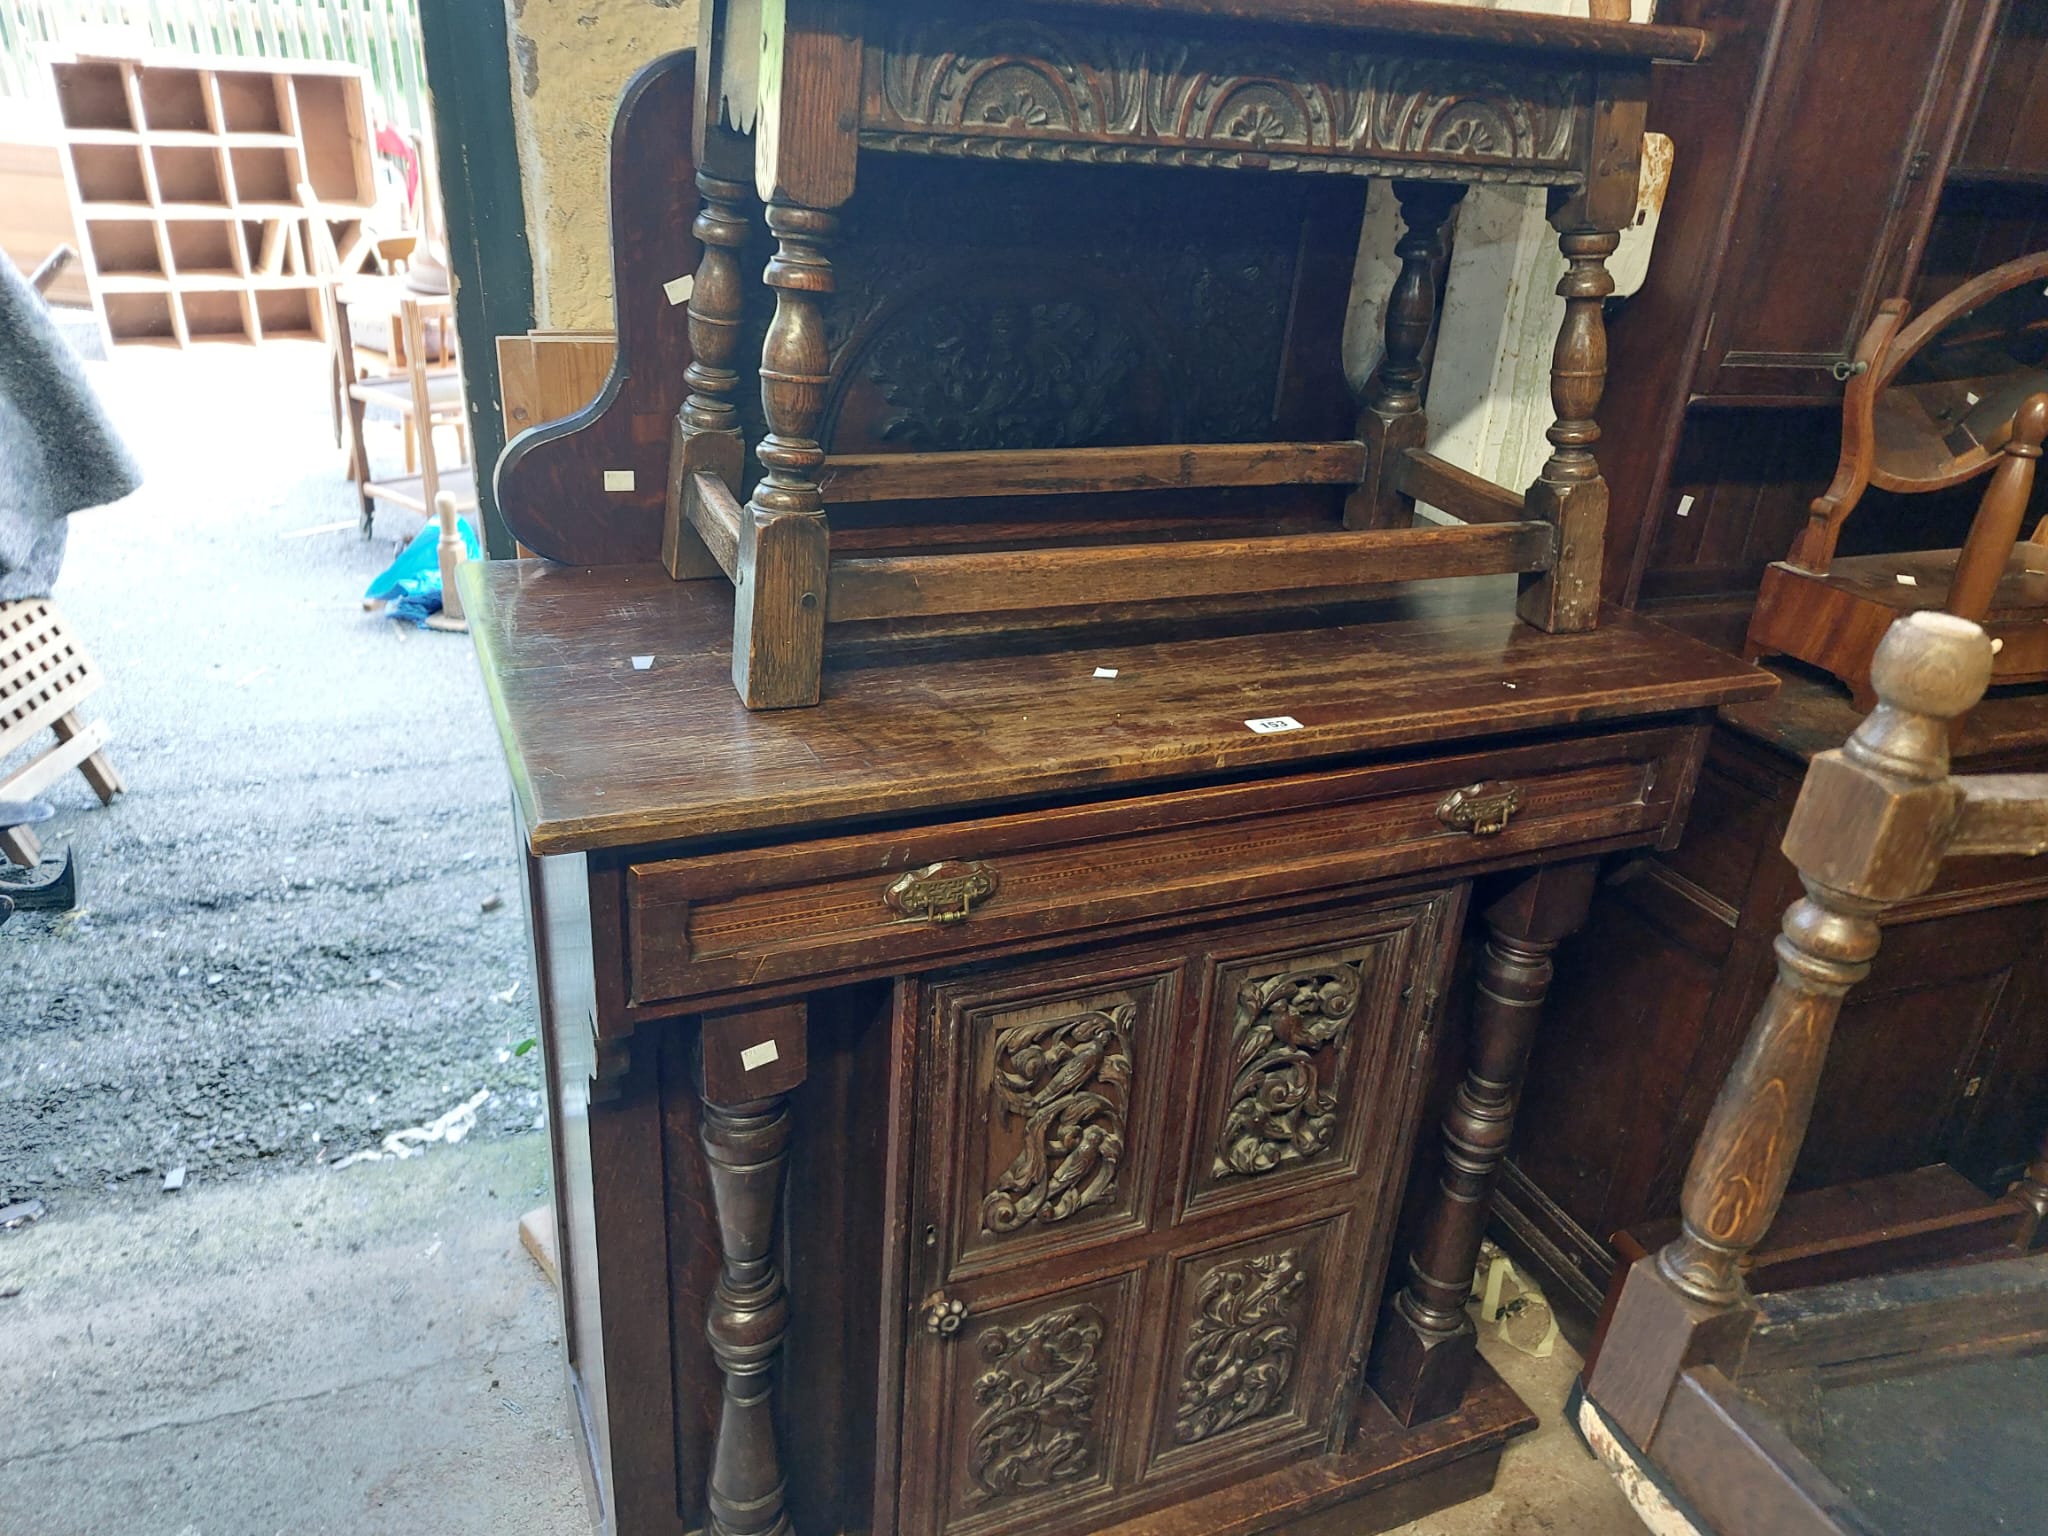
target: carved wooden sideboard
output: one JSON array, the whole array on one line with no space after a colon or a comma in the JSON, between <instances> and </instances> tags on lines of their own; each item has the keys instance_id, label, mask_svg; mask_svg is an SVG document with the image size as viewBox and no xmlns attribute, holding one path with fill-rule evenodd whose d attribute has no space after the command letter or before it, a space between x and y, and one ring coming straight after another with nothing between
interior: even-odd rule
<instances>
[{"instance_id":1,"label":"carved wooden sideboard","mask_svg":"<svg viewBox=\"0 0 2048 1536\"><path fill-rule=\"evenodd\" d=\"M1580 922L1600 856L1677 839L1713 707L1770 691L1768 675L1557 583L1599 523L1597 251L1571 277L1547 512L1430 459L1419 444L1440 174L1561 182L1573 208L1601 145L1634 155L1610 82L1698 36L1361 1L1127 6L1148 37L1211 35L1232 15L1350 51L1572 82L1532 139L1495 88L1400 94L1421 115L1371 123L1372 153L1285 139L1330 101L1268 57L1200 141L1037 163L970 124L860 158L862 189L770 184L766 224L743 213L758 150L807 132L868 151L892 53L825 83L880 82L836 116L804 50L859 39L854 8L763 3L790 92L734 99L735 75L677 58L632 86L613 147L619 356L603 396L571 420L515 439L497 473L507 525L546 561L464 567L461 579L518 800L548 1075L566 1342L599 1505L613 1533L987 1536L1367 1530L1482 1491L1528 1412L1479 1359L1463 1303L1559 940ZM1360 418L1335 356L1362 202L1361 175L1256 175L1264 163L1414 176L1386 364ZM776 624L885 587L907 600L805 640L815 708L757 713L742 696ZM1468 925L1478 938L1467 1042L1447 1039L1452 965ZM1450 1051L1467 1058L1439 1138L1420 1136L1425 1083ZM1466 529L1405 528L1415 498L1479 511ZM1019 9L1100 37L1115 6ZM673 189L679 165L706 194L690 234ZM736 297L757 269L777 288L772 317ZM1109 97L1102 131L1161 104ZM753 118L754 143L690 127ZM760 355L765 414L740 382ZM820 604L765 604L756 581ZM976 592L971 612L913 599ZM854 231L819 244L840 203ZM1498 578L1387 586L1466 570Z\"/></svg>"}]
</instances>

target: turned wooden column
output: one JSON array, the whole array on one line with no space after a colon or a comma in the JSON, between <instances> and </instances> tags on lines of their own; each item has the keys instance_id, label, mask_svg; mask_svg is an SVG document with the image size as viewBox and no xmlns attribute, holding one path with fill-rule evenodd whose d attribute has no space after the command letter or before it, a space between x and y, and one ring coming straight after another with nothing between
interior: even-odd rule
<instances>
[{"instance_id":1,"label":"turned wooden column","mask_svg":"<svg viewBox=\"0 0 2048 1536\"><path fill-rule=\"evenodd\" d=\"M838 224L837 215L818 209L773 202L765 220L779 242L763 278L776 291L776 306L760 366L761 392L768 433L756 451L765 471L741 517L733 661L734 682L749 709L815 705L820 693L829 538L819 474L826 454L816 437L830 374L823 299L835 286L826 247Z\"/></svg>"},{"instance_id":2,"label":"turned wooden column","mask_svg":"<svg viewBox=\"0 0 2048 1536\"><path fill-rule=\"evenodd\" d=\"M664 565L676 579L725 576L683 513L688 476L700 470L716 474L736 496L742 488L745 451L736 401L741 376L735 367L743 319L745 286L739 257L747 236L751 190L746 184L699 171L696 180L703 202L692 228L702 248L689 301L688 326L692 357L683 374L688 393L678 412L672 437L663 548Z\"/></svg>"},{"instance_id":3,"label":"turned wooden column","mask_svg":"<svg viewBox=\"0 0 2048 1536\"><path fill-rule=\"evenodd\" d=\"M1462 1400L1476 1350L1476 1330L1465 1309L1500 1169L1505 1159L1534 1034L1553 975L1552 954L1560 941L1583 923L1590 902L1597 864L1588 861L1534 871L1484 914L1489 934L1481 956L1472 1007L1468 1067L1442 1123L1442 1167L1437 1187L1409 1253L1406 1283L1386 1309L1375 1337L1367 1380L1397 1419L1409 1426L1452 1412Z\"/></svg>"},{"instance_id":4,"label":"turned wooden column","mask_svg":"<svg viewBox=\"0 0 2048 1536\"><path fill-rule=\"evenodd\" d=\"M1557 530L1557 552L1552 570L1525 576L1517 610L1525 621L1551 632L1587 630L1597 624L1608 492L1593 449L1601 434L1596 419L1608 369L1603 304L1616 286L1604 263L1620 243L1617 231L1576 228L1561 222L1560 245L1569 266L1557 289L1567 308L1552 355L1551 396L1556 419L1546 432L1553 452L1524 499L1528 517L1549 521Z\"/></svg>"},{"instance_id":5,"label":"turned wooden column","mask_svg":"<svg viewBox=\"0 0 2048 1536\"><path fill-rule=\"evenodd\" d=\"M2035 1251L2048 1245L2048 1138L2045 1138L2037 1156L2009 1192L2032 1212L2031 1220L2018 1245L2024 1251Z\"/></svg>"},{"instance_id":6,"label":"turned wooden column","mask_svg":"<svg viewBox=\"0 0 2048 1536\"><path fill-rule=\"evenodd\" d=\"M1425 444L1427 429L1422 397L1423 357L1437 317L1438 267L1441 228L1466 191L1462 183L1396 182L1394 188L1405 226L1395 248L1402 265L1385 307L1385 350L1367 388L1359 432L1367 448L1365 477L1346 500L1345 525L1357 529L1405 527L1412 518L1413 501L1398 491L1396 470L1402 453Z\"/></svg>"},{"instance_id":7,"label":"turned wooden column","mask_svg":"<svg viewBox=\"0 0 2048 1536\"><path fill-rule=\"evenodd\" d=\"M1979 621L1990 613L1998 587L2008 571L2032 491L2044 436L2048 436L2048 394L2030 395L2014 416L2011 433L1972 521L1951 581L1946 611ZM2037 528L2036 543L2043 542Z\"/></svg>"},{"instance_id":8,"label":"turned wooden column","mask_svg":"<svg viewBox=\"0 0 2048 1536\"><path fill-rule=\"evenodd\" d=\"M1881 703L1840 750L1821 754L1811 764L1782 846L1807 892L1787 910L1776 946L1777 976L1696 1146L1683 1191L1683 1232L1657 1255L1658 1270L1681 1294L1708 1306L1731 1307L1742 1297L1741 1265L1776 1216L1804 1139L1831 1036L1845 993L1866 974L1879 946L1881 913L1932 886L1964 802L1960 782L1949 779L1949 722L1975 704L1990 679L1990 642L1976 626L1946 614L1922 612L1895 623L1877 650L1870 674Z\"/></svg>"},{"instance_id":9,"label":"turned wooden column","mask_svg":"<svg viewBox=\"0 0 2048 1536\"><path fill-rule=\"evenodd\" d=\"M722 1404L714 1439L706 1499L711 1536L785 1536L793 1530L784 1506L784 1482L774 1428L775 1377L789 1318L784 1278L774 1256L777 1215L792 1127L785 1092L803 1079L806 1063L805 1008L802 1004L705 1017L700 1048L701 1142L708 1165L721 1255L721 1274L706 1312L705 1331L712 1355L724 1377Z\"/></svg>"}]
</instances>

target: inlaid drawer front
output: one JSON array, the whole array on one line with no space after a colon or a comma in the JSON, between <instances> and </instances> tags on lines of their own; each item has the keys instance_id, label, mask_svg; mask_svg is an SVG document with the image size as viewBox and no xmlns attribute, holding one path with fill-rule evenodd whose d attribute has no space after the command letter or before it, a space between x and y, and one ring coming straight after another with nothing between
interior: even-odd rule
<instances>
[{"instance_id":1,"label":"inlaid drawer front","mask_svg":"<svg viewBox=\"0 0 2048 1536\"><path fill-rule=\"evenodd\" d=\"M951 1279L1143 1231L1161 1163L1159 1117L1172 1055L1179 968L1165 967L1130 976L1081 981L1050 989L1040 985L993 993L967 985L935 988L937 1068L951 1062L952 1120Z\"/></svg>"},{"instance_id":2,"label":"inlaid drawer front","mask_svg":"<svg viewBox=\"0 0 2048 1536\"><path fill-rule=\"evenodd\" d=\"M1535 851L1652 841L1662 833L1687 782L1695 732L1671 727L1216 787L631 866L627 883L631 996L640 1005L696 998L781 982L884 973L1002 945L1428 870L1458 871L1513 862Z\"/></svg>"}]
</instances>

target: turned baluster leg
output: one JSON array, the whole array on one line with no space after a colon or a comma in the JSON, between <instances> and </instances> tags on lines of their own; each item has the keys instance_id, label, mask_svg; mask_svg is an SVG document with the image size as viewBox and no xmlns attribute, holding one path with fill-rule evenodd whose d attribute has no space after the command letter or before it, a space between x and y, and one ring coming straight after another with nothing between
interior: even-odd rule
<instances>
[{"instance_id":1,"label":"turned baluster leg","mask_svg":"<svg viewBox=\"0 0 2048 1536\"><path fill-rule=\"evenodd\" d=\"M1407 1426L1439 1417L1458 1407L1468 1383L1476 1347L1476 1330L1465 1309L1501 1165L1506 1157L1531 1045L1553 974L1551 956L1557 944L1585 920L1597 866L1584 862L1536 871L1486 913L1489 935L1480 962L1472 1013L1469 1066L1442 1123L1443 1161L1440 1179L1409 1254L1407 1282L1386 1310L1375 1338L1367 1379L1392 1413Z\"/></svg>"},{"instance_id":2,"label":"turned baluster leg","mask_svg":"<svg viewBox=\"0 0 2048 1536\"><path fill-rule=\"evenodd\" d=\"M1620 243L1617 232L1565 228L1559 242L1569 266L1556 291L1566 300L1566 312L1553 353L1551 396L1556 419L1546 433L1553 450L1540 475L1524 499L1528 517L1547 520L1558 530L1555 563L1549 571L1524 576L1517 610L1524 620L1549 632L1588 630L1597 625L1608 490L1592 448L1601 434L1595 417L1604 389L1608 361L1603 305L1615 284L1604 263Z\"/></svg>"},{"instance_id":3,"label":"turned baluster leg","mask_svg":"<svg viewBox=\"0 0 2048 1536\"><path fill-rule=\"evenodd\" d=\"M743 318L744 285L739 257L748 229L746 213L752 190L744 183L700 172L696 181L704 203L692 226L702 248L689 300L688 327L692 356L684 377L688 392L674 423L662 558L671 575L680 580L724 575L683 511L688 477L699 470L716 474L736 495L741 489L744 469L744 445L736 403L740 375L735 367Z\"/></svg>"},{"instance_id":4,"label":"turned baluster leg","mask_svg":"<svg viewBox=\"0 0 2048 1536\"><path fill-rule=\"evenodd\" d=\"M1683 1233L1658 1254L1659 1271L1685 1296L1712 1306L1730 1306L1741 1296L1741 1263L1774 1221L1801 1148L1834 1025L1847 991L1866 974L1879 945L1881 913L1932 885L1954 824L1960 792L1949 780L1949 723L1974 705L1990 679L1992 648L1980 629L1949 615L1925 611L1893 624L1872 661L1871 680L1880 702L1842 749L1815 758L1785 834L1782 850L1799 871L1807 894L1788 908L1776 946L1777 977L1696 1146L1682 1195Z\"/></svg>"},{"instance_id":5,"label":"turned baluster leg","mask_svg":"<svg viewBox=\"0 0 2048 1536\"><path fill-rule=\"evenodd\" d=\"M721 1274L707 1311L706 1337L725 1382L707 1492L710 1536L786 1536L793 1528L784 1507L784 1484L773 1423L774 1380L789 1317L783 1277L773 1255L777 1210L792 1131L785 1092L805 1075L804 1008L800 1005L704 1018L699 1072L702 1116L699 1136L707 1160L722 1259Z\"/></svg>"},{"instance_id":6,"label":"turned baluster leg","mask_svg":"<svg viewBox=\"0 0 2048 1536\"><path fill-rule=\"evenodd\" d=\"M1386 305L1384 354L1368 386L1359 430L1367 448L1365 476L1347 499L1344 523L1352 529L1406 527L1413 515L1413 501L1398 490L1398 466L1402 453L1424 445L1427 429L1422 397L1423 355L1436 320L1438 244L1442 225L1465 193L1463 184L1399 181L1394 188L1405 226L1395 249L1402 265Z\"/></svg>"},{"instance_id":7,"label":"turned baluster leg","mask_svg":"<svg viewBox=\"0 0 2048 1536\"><path fill-rule=\"evenodd\" d=\"M749 709L815 705L820 694L829 540L819 476L825 454L816 438L830 369L822 297L834 290L833 273L824 249L839 221L834 213L779 201L769 204L765 221L778 238L778 249L765 270L765 281L776 290L776 311L764 344L760 373L763 405L769 431L757 452L765 471L742 516L733 659L733 680Z\"/></svg>"}]
</instances>

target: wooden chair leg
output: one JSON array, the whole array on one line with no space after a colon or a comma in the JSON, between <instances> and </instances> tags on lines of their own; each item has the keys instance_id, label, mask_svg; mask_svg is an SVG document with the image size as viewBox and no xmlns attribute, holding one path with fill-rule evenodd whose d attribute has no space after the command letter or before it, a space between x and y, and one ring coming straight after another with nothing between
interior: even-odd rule
<instances>
[{"instance_id":1,"label":"wooden chair leg","mask_svg":"<svg viewBox=\"0 0 2048 1536\"><path fill-rule=\"evenodd\" d=\"M38 839L24 826L0 831L0 853L10 863L29 869L37 868L41 860L41 848Z\"/></svg>"},{"instance_id":2,"label":"wooden chair leg","mask_svg":"<svg viewBox=\"0 0 2048 1536\"><path fill-rule=\"evenodd\" d=\"M79 769L103 805L109 804L126 786L102 749L91 754L80 763ZM60 742L71 741L87 728L74 712L68 712L53 722L53 729Z\"/></svg>"},{"instance_id":3,"label":"wooden chair leg","mask_svg":"<svg viewBox=\"0 0 2048 1536\"><path fill-rule=\"evenodd\" d=\"M1413 501L1396 490L1395 471L1406 450L1424 446L1427 432L1421 389L1424 353L1436 321L1437 271L1441 227L1466 192L1462 184L1398 182L1394 185L1405 229L1395 248L1402 266L1386 306L1384 354L1368 388L1359 431L1367 449L1365 477L1346 500L1345 526L1360 529L1405 527L1413 517Z\"/></svg>"},{"instance_id":4,"label":"wooden chair leg","mask_svg":"<svg viewBox=\"0 0 2048 1536\"><path fill-rule=\"evenodd\" d=\"M1554 450L1525 499L1528 516L1550 521L1558 530L1557 556L1552 570L1524 578L1517 611L1525 621L1548 632L1576 632L1596 627L1609 492L1592 449L1601 434L1595 418L1604 389L1608 357L1602 304L1616 286L1604 263L1620 243L1618 231L1577 229L1567 224L1559 238L1569 266L1557 289L1567 306L1553 355L1551 392L1556 418L1546 434Z\"/></svg>"},{"instance_id":5,"label":"wooden chair leg","mask_svg":"<svg viewBox=\"0 0 2048 1536\"><path fill-rule=\"evenodd\" d=\"M779 201L767 210L766 222L779 241L763 279L776 290L776 311L765 341L761 366L762 398L769 430L758 451L765 472L742 516L732 665L735 686L749 709L809 706L820 698L829 537L819 473L826 456L816 436L830 374L822 298L834 290L833 273L824 248L839 224L836 213Z\"/></svg>"}]
</instances>

